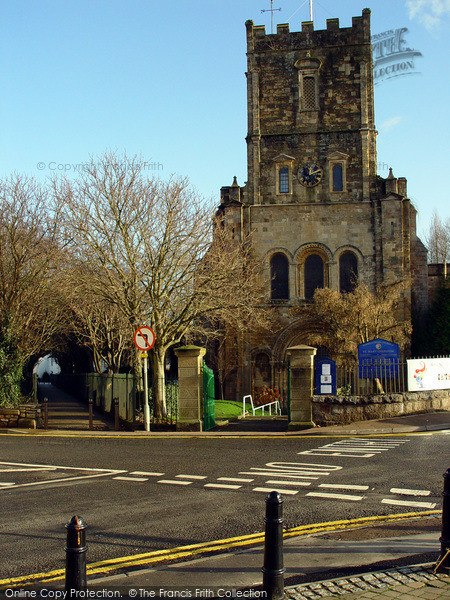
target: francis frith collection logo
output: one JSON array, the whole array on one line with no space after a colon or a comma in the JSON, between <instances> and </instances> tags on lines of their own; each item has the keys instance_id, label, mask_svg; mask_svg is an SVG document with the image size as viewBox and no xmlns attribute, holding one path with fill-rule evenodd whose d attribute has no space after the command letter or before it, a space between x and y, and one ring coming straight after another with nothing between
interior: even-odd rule
<instances>
[{"instance_id":1,"label":"francis frith collection logo","mask_svg":"<svg viewBox=\"0 0 450 600\"><path fill-rule=\"evenodd\" d=\"M372 41L374 65L374 84L377 85L389 79L401 76L419 74L416 69L415 58L422 57L422 53L409 47L406 42L405 35L409 30L405 27L389 30L372 36Z\"/></svg>"}]
</instances>

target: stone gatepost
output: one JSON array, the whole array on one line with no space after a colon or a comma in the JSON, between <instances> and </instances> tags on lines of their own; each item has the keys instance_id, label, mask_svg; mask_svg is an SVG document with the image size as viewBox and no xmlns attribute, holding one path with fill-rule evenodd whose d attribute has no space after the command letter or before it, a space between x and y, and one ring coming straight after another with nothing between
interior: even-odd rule
<instances>
[{"instance_id":1,"label":"stone gatepost","mask_svg":"<svg viewBox=\"0 0 450 600\"><path fill-rule=\"evenodd\" d=\"M188 346L175 349L175 353L178 358L178 368L179 390L178 410L177 431L202 431L203 415L202 416L203 394L203 378L202 371L203 357L206 353L206 349L195 346Z\"/></svg>"},{"instance_id":2,"label":"stone gatepost","mask_svg":"<svg viewBox=\"0 0 450 600\"><path fill-rule=\"evenodd\" d=\"M317 350L315 348L304 345L299 345L287 349L288 356L290 354L291 379L290 422L288 426L288 430L300 430L315 427L312 418L313 374L313 360Z\"/></svg>"}]
</instances>

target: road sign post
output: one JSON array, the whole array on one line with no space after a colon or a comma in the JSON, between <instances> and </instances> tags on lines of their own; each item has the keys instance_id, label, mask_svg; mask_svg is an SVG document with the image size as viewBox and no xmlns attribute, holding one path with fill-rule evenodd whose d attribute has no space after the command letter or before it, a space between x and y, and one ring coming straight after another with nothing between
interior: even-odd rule
<instances>
[{"instance_id":1,"label":"road sign post","mask_svg":"<svg viewBox=\"0 0 450 600\"><path fill-rule=\"evenodd\" d=\"M143 367L144 389L144 427L146 431L150 431L150 414L148 398L148 356L147 352L142 352L141 356L143 359Z\"/></svg>"},{"instance_id":2,"label":"road sign post","mask_svg":"<svg viewBox=\"0 0 450 600\"><path fill-rule=\"evenodd\" d=\"M150 412L148 398L148 356L147 351L151 349L155 342L155 335L152 329L146 326L142 326L135 331L134 338L134 342L136 346L141 352L141 357L143 360L144 393L144 427L146 431L150 431Z\"/></svg>"}]
</instances>

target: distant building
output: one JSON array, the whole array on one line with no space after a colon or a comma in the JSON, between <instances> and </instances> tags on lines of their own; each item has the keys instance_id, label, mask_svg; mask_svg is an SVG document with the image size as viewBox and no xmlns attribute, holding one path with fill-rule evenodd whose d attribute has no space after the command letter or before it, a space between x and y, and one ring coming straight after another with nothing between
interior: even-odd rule
<instances>
[{"instance_id":1,"label":"distant building","mask_svg":"<svg viewBox=\"0 0 450 600\"><path fill-rule=\"evenodd\" d=\"M289 25L278 25L276 34L267 34L264 26L257 26L251 21L246 21L248 66L247 75L248 122L247 147L248 180L242 188L237 182L221 188L221 202L218 213L236 238L251 230L255 251L265 262L268 291L279 316L279 328L258 347L245 347L233 386L238 397L256 385L283 386L283 367L288 346L305 343L304 336L288 315L288 308L294 304L311 301L316 287L330 287L344 292L351 290L355 276L374 290L381 283L412 279L412 292L407 293L403 309L404 319L410 319L411 304L424 309L428 301L426 249L416 234L416 210L407 196L407 183L404 177L395 177L391 169L387 178L377 176L377 164L372 52L369 9L364 9L361 16L353 18L352 27L340 28L338 19L328 19L326 30L315 31L313 22L302 23L302 32L290 32Z\"/></svg>"},{"instance_id":2,"label":"distant building","mask_svg":"<svg viewBox=\"0 0 450 600\"><path fill-rule=\"evenodd\" d=\"M39 358L33 369L33 373L37 375L40 380L46 372L49 375L58 374L62 371L57 361L51 354L48 354L43 357Z\"/></svg>"}]
</instances>

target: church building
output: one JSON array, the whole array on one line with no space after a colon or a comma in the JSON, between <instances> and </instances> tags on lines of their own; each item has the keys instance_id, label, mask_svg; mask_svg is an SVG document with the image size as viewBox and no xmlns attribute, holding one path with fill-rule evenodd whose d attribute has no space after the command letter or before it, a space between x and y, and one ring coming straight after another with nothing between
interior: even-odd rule
<instances>
[{"instance_id":1,"label":"church building","mask_svg":"<svg viewBox=\"0 0 450 600\"><path fill-rule=\"evenodd\" d=\"M355 276L374 290L382 283L412 279L412 287L405 300L405 319L409 319L411 307L424 308L427 302L427 280L426 249L416 234L416 211L407 196L407 180L403 177L395 177L391 168L388 178L378 176L374 106L373 66L369 9L363 9L362 15L353 18L351 27L340 28L339 19L328 19L325 30L314 30L314 22L302 22L301 31L291 32L288 24L278 25L276 34L267 34L264 26L257 26L251 21L246 22L248 66L247 71L247 109L248 113L247 158L248 180L242 188L235 179L232 185L221 188L221 202L218 213L237 238L251 232L255 252L264 262L270 300L278 312L280 327L258 347L243 345L241 361L234 384L237 398L261 385L282 386L280 378L288 347L305 343L302 332L288 314L289 307L310 301L317 287L328 287L344 292L351 291Z\"/></svg>"}]
</instances>

